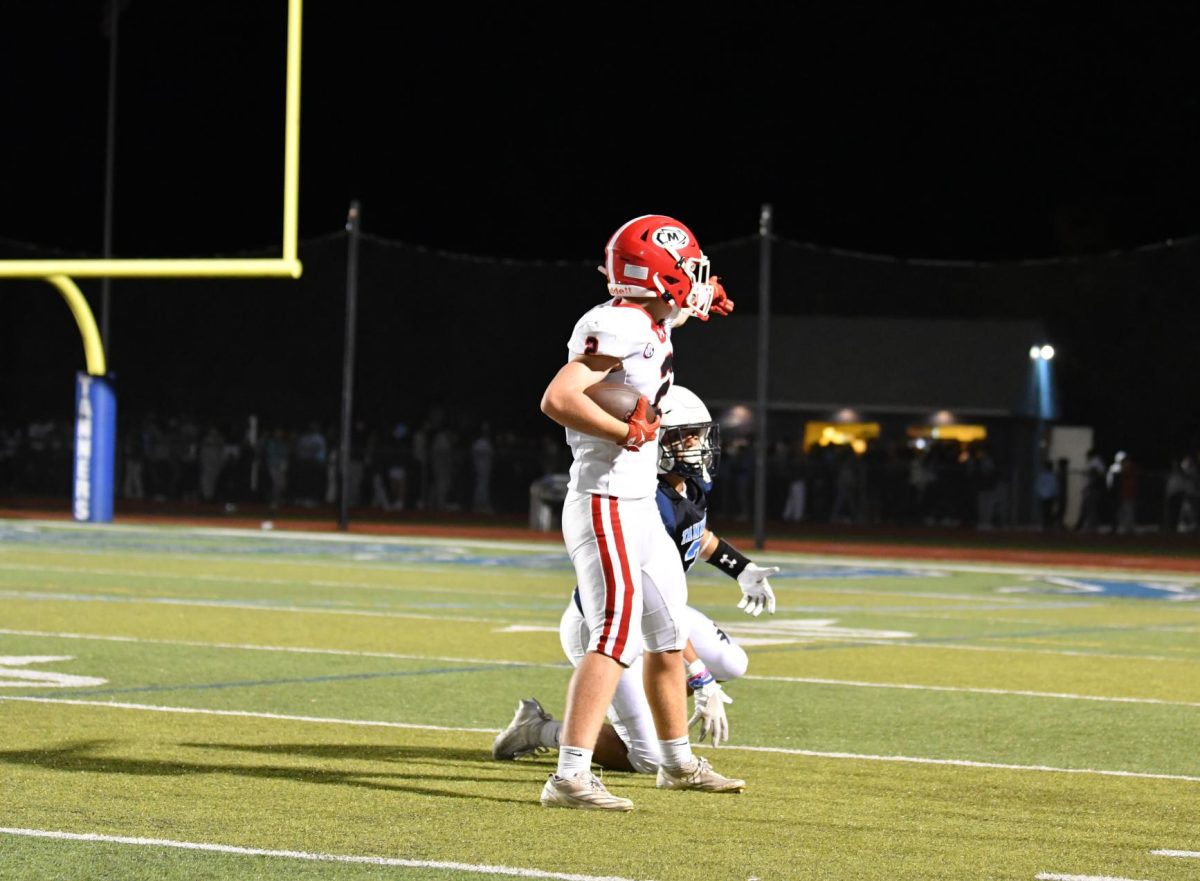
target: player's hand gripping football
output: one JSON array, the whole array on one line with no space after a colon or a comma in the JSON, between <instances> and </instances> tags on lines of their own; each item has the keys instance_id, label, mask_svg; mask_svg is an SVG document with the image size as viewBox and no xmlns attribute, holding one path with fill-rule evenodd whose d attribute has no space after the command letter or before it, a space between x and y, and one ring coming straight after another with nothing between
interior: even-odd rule
<instances>
[{"instance_id":1,"label":"player's hand gripping football","mask_svg":"<svg viewBox=\"0 0 1200 881\"><path fill-rule=\"evenodd\" d=\"M626 450L637 451L644 444L654 440L660 423L660 417L657 411L651 407L649 400L643 396L639 400L635 408L627 421L628 427L626 437L622 445Z\"/></svg>"},{"instance_id":2,"label":"player's hand gripping football","mask_svg":"<svg viewBox=\"0 0 1200 881\"><path fill-rule=\"evenodd\" d=\"M774 614L776 609L776 600L767 578L781 571L779 567L762 567L750 562L736 578L743 595L738 604L738 608L755 617L759 616L765 608L769 613Z\"/></svg>"},{"instance_id":3,"label":"player's hand gripping football","mask_svg":"<svg viewBox=\"0 0 1200 881\"><path fill-rule=\"evenodd\" d=\"M732 698L728 696L707 669L702 669L699 673L689 676L688 685L693 689L694 711L688 723L689 729L699 722L701 724L698 742L703 742L710 734L713 747L719 747L722 742L728 740L729 726L724 704L732 703ZM696 661L697 666L703 662Z\"/></svg>"}]
</instances>

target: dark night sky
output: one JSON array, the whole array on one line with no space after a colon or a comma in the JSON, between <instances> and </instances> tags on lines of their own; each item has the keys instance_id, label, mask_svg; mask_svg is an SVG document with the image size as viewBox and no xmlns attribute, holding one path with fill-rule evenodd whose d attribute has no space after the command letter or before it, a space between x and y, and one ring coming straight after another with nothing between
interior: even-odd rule
<instances>
[{"instance_id":1,"label":"dark night sky","mask_svg":"<svg viewBox=\"0 0 1200 881\"><path fill-rule=\"evenodd\" d=\"M526 6L423 8L419 19L403 4L310 0L305 4L300 216L302 239L341 228L349 199L362 199L365 229L380 236L483 257L596 259L611 228L634 214L662 211L686 220L704 244L755 233L760 204L773 204L778 235L823 246L906 257L999 261L1103 252L1200 234L1200 68L1195 57L1197 26L1173 7L1095 4L1049 15L1044 6L896 4L885 10L830 4L702 13L683 6L673 13L574 7L555 13ZM279 241L286 2L223 0L192 4L130 0L120 20L115 242L117 256L206 256L275 247ZM101 248L108 46L98 0L38 0L7 11L0 35L0 237L95 255ZM1050 302L1043 317L1088 314L1078 303ZM976 314L1005 317L1004 303L975 305ZM1166 306L1147 311L1145 321L1167 320Z\"/></svg>"},{"instance_id":2,"label":"dark night sky","mask_svg":"<svg viewBox=\"0 0 1200 881\"><path fill-rule=\"evenodd\" d=\"M823 245L921 258L1004 259L1123 247L1200 232L1200 82L1192 23L1122 6L1092 5L1082 17L1053 20L1027 8L865 12L822 4L793 20L746 13L665 23L647 18L531 21L507 7L469 13L452 5L417 22L400 4L310 0L305 5L301 234L317 234L340 226L349 198L362 198L372 231L411 242L500 257L591 257L610 226L631 213L663 205L712 241L753 233L759 204L773 202L780 234ZM116 243L122 255L259 248L278 240L285 1L167 3L130 0L121 19ZM5 127L0 235L88 251L100 248L107 57L99 0L41 0L7 13L0 48Z\"/></svg>"}]
</instances>

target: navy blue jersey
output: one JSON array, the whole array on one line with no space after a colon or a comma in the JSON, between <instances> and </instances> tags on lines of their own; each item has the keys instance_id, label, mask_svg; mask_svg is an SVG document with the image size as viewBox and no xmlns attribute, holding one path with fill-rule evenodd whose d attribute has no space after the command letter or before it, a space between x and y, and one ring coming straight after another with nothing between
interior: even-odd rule
<instances>
[{"instance_id":1,"label":"navy blue jersey","mask_svg":"<svg viewBox=\"0 0 1200 881\"><path fill-rule=\"evenodd\" d=\"M690 477L685 478L684 493L679 493L660 475L658 481L656 501L664 526L677 545L685 571L689 569L698 557L706 528L706 517L708 494L712 488L712 482ZM573 593L573 600L581 615L584 613L577 585ZM719 637L728 642L728 637L718 629Z\"/></svg>"},{"instance_id":2,"label":"navy blue jersey","mask_svg":"<svg viewBox=\"0 0 1200 881\"><path fill-rule=\"evenodd\" d=\"M708 496L713 483L692 477L686 477L682 493L678 492L660 475L657 488L656 501L664 526L677 544L685 571L689 569L698 557L706 528L706 519Z\"/></svg>"}]
</instances>

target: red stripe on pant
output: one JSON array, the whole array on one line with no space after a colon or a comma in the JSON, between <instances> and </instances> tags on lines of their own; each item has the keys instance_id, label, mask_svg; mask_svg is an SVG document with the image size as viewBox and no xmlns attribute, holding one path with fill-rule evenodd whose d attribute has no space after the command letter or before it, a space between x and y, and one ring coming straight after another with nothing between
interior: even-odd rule
<instances>
[{"instance_id":1,"label":"red stripe on pant","mask_svg":"<svg viewBox=\"0 0 1200 881\"><path fill-rule=\"evenodd\" d=\"M614 569L608 549L602 515L602 501L600 495L591 495L591 509L594 533L596 537L605 583L605 615L602 633L597 649L602 654L610 654L604 649L611 632L615 614L616 590Z\"/></svg>"},{"instance_id":2,"label":"red stripe on pant","mask_svg":"<svg viewBox=\"0 0 1200 881\"><path fill-rule=\"evenodd\" d=\"M627 639L631 605L634 591L629 563L624 543L624 538L618 510L617 499L610 499L610 515L613 526L613 536L618 552L625 587L623 607L624 612L622 616L614 649L614 657L619 658L623 654Z\"/></svg>"}]
</instances>

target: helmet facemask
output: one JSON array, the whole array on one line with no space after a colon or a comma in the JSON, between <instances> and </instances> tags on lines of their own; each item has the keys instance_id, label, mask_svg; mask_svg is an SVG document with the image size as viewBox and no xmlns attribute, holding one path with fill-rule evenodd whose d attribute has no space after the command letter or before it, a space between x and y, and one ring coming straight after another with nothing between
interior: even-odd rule
<instances>
[{"instance_id":1,"label":"helmet facemask","mask_svg":"<svg viewBox=\"0 0 1200 881\"><path fill-rule=\"evenodd\" d=\"M670 299L680 311L702 319L707 316L715 293L715 286L709 282L710 272L710 262L707 256L701 253L700 257L684 257L672 248L665 248L676 261L676 268L683 272L690 283L687 294L681 301L674 293L666 287L657 273L654 278L655 284L666 299ZM665 281L677 288L681 281L668 276Z\"/></svg>"},{"instance_id":2,"label":"helmet facemask","mask_svg":"<svg viewBox=\"0 0 1200 881\"><path fill-rule=\"evenodd\" d=\"M696 477L710 483L718 472L720 457L719 425L714 422L703 422L664 427L660 429L660 441L658 469L660 473L676 473L686 477Z\"/></svg>"}]
</instances>

